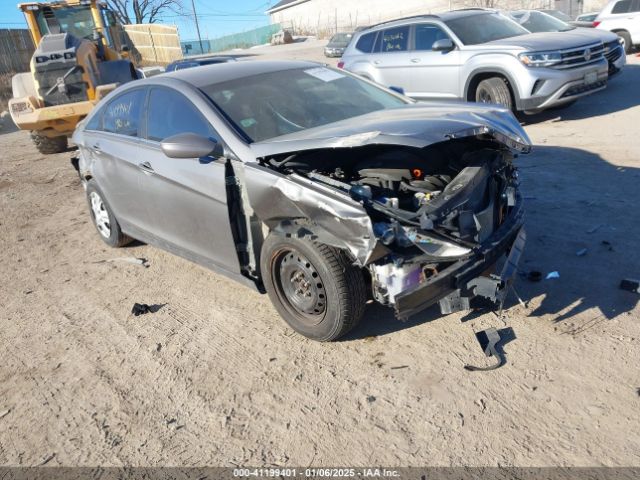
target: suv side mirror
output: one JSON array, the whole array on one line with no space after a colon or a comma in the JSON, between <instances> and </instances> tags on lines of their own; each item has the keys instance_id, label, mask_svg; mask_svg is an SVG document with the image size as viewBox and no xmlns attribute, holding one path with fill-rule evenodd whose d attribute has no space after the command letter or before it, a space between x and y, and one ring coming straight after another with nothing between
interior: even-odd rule
<instances>
[{"instance_id":1,"label":"suv side mirror","mask_svg":"<svg viewBox=\"0 0 640 480\"><path fill-rule=\"evenodd\" d=\"M447 39L441 39L434 42L432 46L432 50L435 51L447 52L452 50L455 49L455 45L451 39L449 38L445 38Z\"/></svg>"},{"instance_id":2,"label":"suv side mirror","mask_svg":"<svg viewBox=\"0 0 640 480\"><path fill-rule=\"evenodd\" d=\"M393 91L399 94L404 95L405 95L405 91L402 87L396 86L389 86L388 88Z\"/></svg>"},{"instance_id":3,"label":"suv side mirror","mask_svg":"<svg viewBox=\"0 0 640 480\"><path fill-rule=\"evenodd\" d=\"M167 138L160 143L162 151L167 157L174 158L200 158L210 156L218 158L223 156L223 149L221 144L208 138L192 133L181 133Z\"/></svg>"}]
</instances>

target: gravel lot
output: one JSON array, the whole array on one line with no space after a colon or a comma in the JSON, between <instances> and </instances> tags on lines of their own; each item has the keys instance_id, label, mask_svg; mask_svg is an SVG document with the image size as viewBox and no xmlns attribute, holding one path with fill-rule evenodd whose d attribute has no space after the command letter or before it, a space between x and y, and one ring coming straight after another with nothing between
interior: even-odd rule
<instances>
[{"instance_id":1,"label":"gravel lot","mask_svg":"<svg viewBox=\"0 0 640 480\"><path fill-rule=\"evenodd\" d=\"M561 278L532 283L520 278L515 285L526 306L511 299L502 320L492 313L439 317L436 307L402 324L386 308L370 305L361 324L345 341L320 345L296 335L280 320L267 298L184 260L140 243L117 251L104 246L91 224L83 191L69 160L73 152L44 157L37 153L25 132L0 134L0 465L121 466L200 466L271 465L292 466L387 465L640 466L640 296L617 288L622 277L640 277L638 205L640 201L640 59L629 56L630 65L603 91L568 108L528 118L526 128L536 146L533 154L518 158L527 206L528 243L521 267L525 270L558 271ZM465 372L463 364L487 364L473 333L491 326L513 329L516 338L504 346L508 363L495 372ZM268 57L322 59L318 40L288 46L251 49L249 53ZM156 313L135 317L129 313L134 302L163 305ZM121 257L145 257L150 268L109 260Z\"/></svg>"}]
</instances>

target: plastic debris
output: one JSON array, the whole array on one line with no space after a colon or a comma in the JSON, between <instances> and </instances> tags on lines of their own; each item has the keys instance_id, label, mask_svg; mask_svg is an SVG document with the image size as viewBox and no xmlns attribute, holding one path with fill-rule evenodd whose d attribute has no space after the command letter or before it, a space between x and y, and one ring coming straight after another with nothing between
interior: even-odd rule
<instances>
[{"instance_id":1,"label":"plastic debris","mask_svg":"<svg viewBox=\"0 0 640 480\"><path fill-rule=\"evenodd\" d=\"M120 262L131 263L131 264L143 266L143 267L148 268L149 266L147 259L143 258L129 257L118 257L120 258L115 258L106 260L106 262Z\"/></svg>"},{"instance_id":2,"label":"plastic debris","mask_svg":"<svg viewBox=\"0 0 640 480\"><path fill-rule=\"evenodd\" d=\"M580 256L585 256L587 252L587 248L582 248L584 249L581 249L576 252L576 256L582 257Z\"/></svg>"},{"instance_id":3,"label":"plastic debris","mask_svg":"<svg viewBox=\"0 0 640 480\"><path fill-rule=\"evenodd\" d=\"M167 304L158 304L150 305L146 304L134 303L131 312L134 316L137 316L148 313L154 313L160 310L160 309Z\"/></svg>"},{"instance_id":4,"label":"plastic debris","mask_svg":"<svg viewBox=\"0 0 640 480\"><path fill-rule=\"evenodd\" d=\"M551 271L553 272L549 272L546 277L547 280L551 279L555 279L560 278L560 276L559 272L555 271Z\"/></svg>"},{"instance_id":5,"label":"plastic debris","mask_svg":"<svg viewBox=\"0 0 640 480\"><path fill-rule=\"evenodd\" d=\"M463 369L470 371L488 371L493 370L501 366L505 361L503 357L497 350L496 346L500 341L500 335L496 328L492 327L482 331L476 332L475 335L483 351L487 357L494 356L497 360L496 364L485 367L478 367L470 365L465 365Z\"/></svg>"},{"instance_id":6,"label":"plastic debris","mask_svg":"<svg viewBox=\"0 0 640 480\"><path fill-rule=\"evenodd\" d=\"M626 290L631 292L640 294L640 280L634 279L623 279L620 284L619 288L623 290Z\"/></svg>"}]
</instances>

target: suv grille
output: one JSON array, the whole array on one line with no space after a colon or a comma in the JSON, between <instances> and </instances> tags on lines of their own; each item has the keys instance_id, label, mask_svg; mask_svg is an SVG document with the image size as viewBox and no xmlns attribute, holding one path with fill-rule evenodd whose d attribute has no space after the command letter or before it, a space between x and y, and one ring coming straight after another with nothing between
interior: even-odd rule
<instances>
[{"instance_id":1,"label":"suv grille","mask_svg":"<svg viewBox=\"0 0 640 480\"><path fill-rule=\"evenodd\" d=\"M605 56L610 63L616 61L622 54L622 47L618 40L615 40L606 44L605 45Z\"/></svg>"},{"instance_id":2,"label":"suv grille","mask_svg":"<svg viewBox=\"0 0 640 480\"><path fill-rule=\"evenodd\" d=\"M565 69L576 68L598 62L604 56L605 48L602 43L561 51L562 61L553 67L557 69Z\"/></svg>"}]
</instances>

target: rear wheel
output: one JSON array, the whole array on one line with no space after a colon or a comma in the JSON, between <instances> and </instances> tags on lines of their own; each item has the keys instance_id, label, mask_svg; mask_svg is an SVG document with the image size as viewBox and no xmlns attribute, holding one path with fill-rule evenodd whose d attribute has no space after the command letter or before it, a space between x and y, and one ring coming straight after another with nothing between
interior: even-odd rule
<instances>
[{"instance_id":1,"label":"rear wheel","mask_svg":"<svg viewBox=\"0 0 640 480\"><path fill-rule=\"evenodd\" d=\"M623 41L623 47L626 54L630 54L633 46L632 43L631 37L629 33L625 31L618 31L620 32L615 32Z\"/></svg>"},{"instance_id":2,"label":"rear wheel","mask_svg":"<svg viewBox=\"0 0 640 480\"><path fill-rule=\"evenodd\" d=\"M321 341L331 341L343 336L357 324L363 314L366 300L366 289L362 272L354 266L344 251L322 244L303 239L285 237L272 233L267 237L262 248L261 261L262 278L271 301L284 320L297 332L311 339Z\"/></svg>"},{"instance_id":3,"label":"rear wheel","mask_svg":"<svg viewBox=\"0 0 640 480\"><path fill-rule=\"evenodd\" d=\"M121 247L131 242L131 238L123 233L113 213L100 190L94 180L89 180L87 184L86 193L90 209L91 218L102 240L108 245L112 247Z\"/></svg>"},{"instance_id":4,"label":"rear wheel","mask_svg":"<svg viewBox=\"0 0 640 480\"><path fill-rule=\"evenodd\" d=\"M475 97L475 101L479 103L488 103L499 104L513 111L513 107L514 107L511 94L510 89L505 80L500 77L493 77L481 81L476 88Z\"/></svg>"},{"instance_id":5,"label":"rear wheel","mask_svg":"<svg viewBox=\"0 0 640 480\"><path fill-rule=\"evenodd\" d=\"M34 144L40 153L45 154L52 154L64 152L67 148L67 137L63 136L47 137L36 132L32 131L30 135Z\"/></svg>"}]
</instances>

